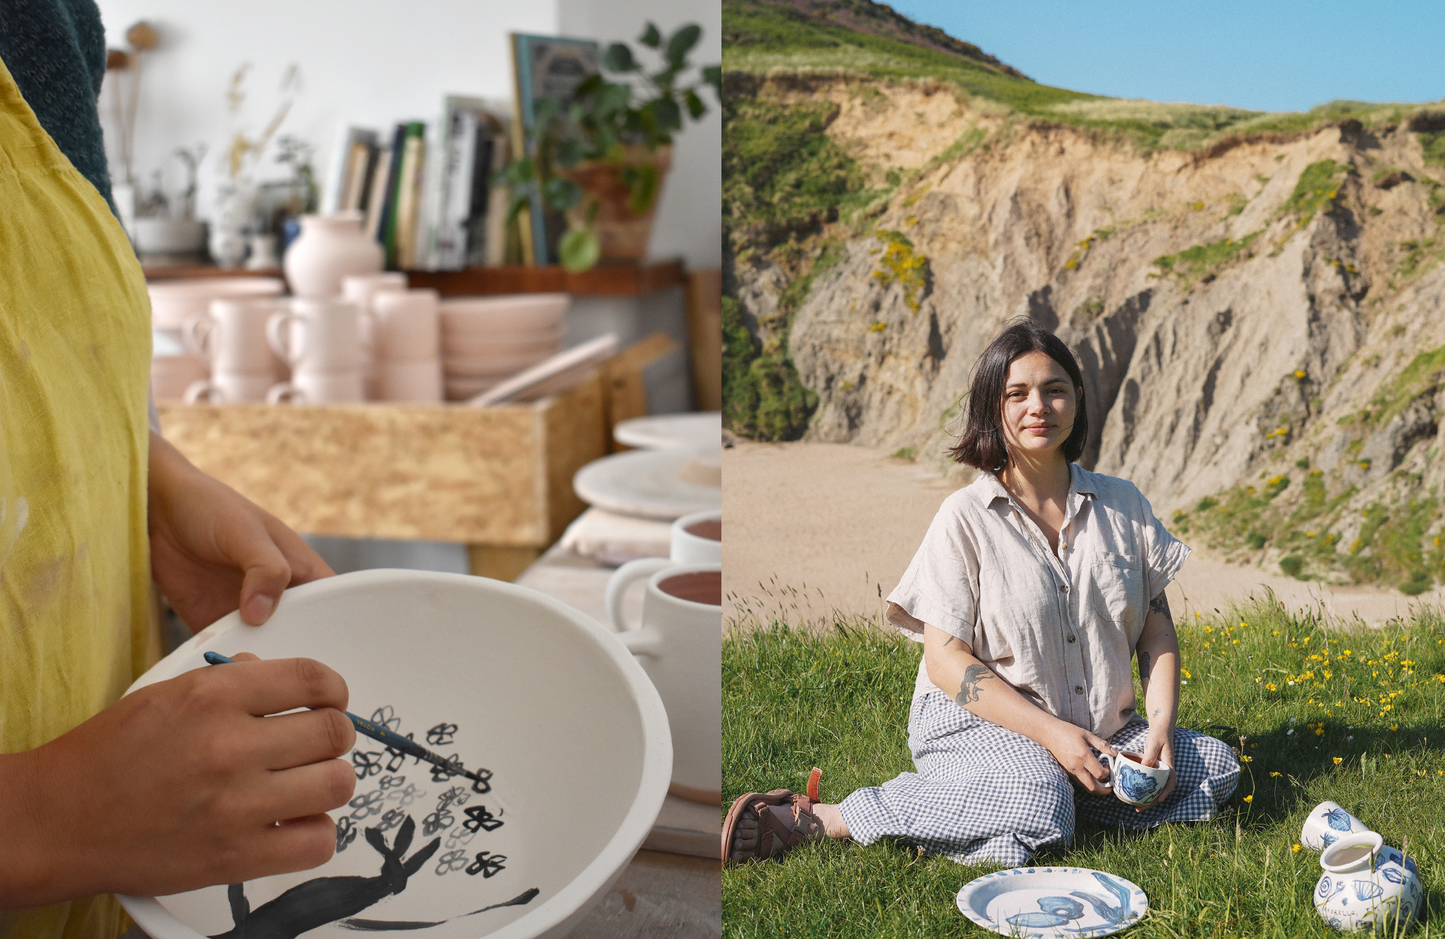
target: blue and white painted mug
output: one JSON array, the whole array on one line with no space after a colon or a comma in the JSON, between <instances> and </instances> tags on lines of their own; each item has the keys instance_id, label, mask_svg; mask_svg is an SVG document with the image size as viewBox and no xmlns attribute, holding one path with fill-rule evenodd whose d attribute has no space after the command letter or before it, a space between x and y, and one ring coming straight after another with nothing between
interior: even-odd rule
<instances>
[{"instance_id":1,"label":"blue and white painted mug","mask_svg":"<svg viewBox=\"0 0 1445 939\"><path fill-rule=\"evenodd\" d=\"M1312 809L1303 824L1300 839L1302 845L1316 851L1321 851L1328 847L1344 835L1371 832L1370 828L1336 803L1327 800Z\"/></svg>"},{"instance_id":2,"label":"blue and white painted mug","mask_svg":"<svg viewBox=\"0 0 1445 939\"><path fill-rule=\"evenodd\" d=\"M1142 762L1142 754L1121 751L1112 759L1106 754L1100 755L1099 760L1110 768L1110 779L1102 784L1113 789L1115 797L1128 804L1144 807L1152 805L1160 796L1168 782L1170 767L1160 759L1159 766L1148 766Z\"/></svg>"}]
</instances>

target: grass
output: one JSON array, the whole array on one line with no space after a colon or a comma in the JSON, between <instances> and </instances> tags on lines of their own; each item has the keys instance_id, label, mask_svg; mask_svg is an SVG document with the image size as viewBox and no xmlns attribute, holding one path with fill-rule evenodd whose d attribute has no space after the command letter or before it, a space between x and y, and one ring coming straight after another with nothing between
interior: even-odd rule
<instances>
[{"instance_id":1,"label":"grass","mask_svg":"<svg viewBox=\"0 0 1445 939\"><path fill-rule=\"evenodd\" d=\"M1222 239L1212 243L1194 246L1177 253L1156 258L1153 263L1157 266L1162 274L1175 276L1186 290L1197 281L1211 279L1223 267L1241 254L1248 253L1252 244L1263 231L1256 231L1237 239Z\"/></svg>"},{"instance_id":2,"label":"grass","mask_svg":"<svg viewBox=\"0 0 1445 939\"><path fill-rule=\"evenodd\" d=\"M1378 629L1325 629L1315 616L1286 614L1270 601L1181 624L1180 639L1187 684L1182 688L1180 725L1216 734L1245 757L1239 788L1221 813L1209 823L1164 826L1142 835L1081 825L1073 845L1039 855L1037 863L1107 870L1135 882L1149 895L1150 913L1127 934L1133 937L1321 937L1338 935L1313 911L1310 893L1320 873L1317 854L1295 847L1307 811L1325 799L1337 802L1417 859L1428 888L1422 923L1410 935L1425 938L1445 935L1445 895L1431 882L1445 860L1445 753L1445 620L1433 613ZM830 801L913 768L907 750L907 713L919 656L918 645L869 624L855 621L821 632L776 623L728 633L723 646L724 804L745 792L784 787L800 791L813 764L823 768L823 797ZM826 843L801 847L783 860L723 870L723 925L727 936L983 936L952 904L960 886L993 868L962 866L901 844Z\"/></svg>"}]
</instances>

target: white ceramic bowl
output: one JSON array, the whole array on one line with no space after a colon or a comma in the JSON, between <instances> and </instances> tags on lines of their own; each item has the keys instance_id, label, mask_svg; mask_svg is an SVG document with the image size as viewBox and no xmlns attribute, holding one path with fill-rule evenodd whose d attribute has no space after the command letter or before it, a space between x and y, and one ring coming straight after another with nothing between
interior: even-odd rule
<instances>
[{"instance_id":1,"label":"white ceramic bowl","mask_svg":"<svg viewBox=\"0 0 1445 939\"><path fill-rule=\"evenodd\" d=\"M537 330L558 326L562 321L571 298L564 293L495 296L491 297L461 297L442 300L439 305L443 338L450 333L498 334L512 330Z\"/></svg>"},{"instance_id":2,"label":"white ceramic bowl","mask_svg":"<svg viewBox=\"0 0 1445 939\"><path fill-rule=\"evenodd\" d=\"M444 355L442 359L444 372L449 375L464 377L490 377L505 378L531 367L549 358L552 353L544 351L528 353L484 356L466 356Z\"/></svg>"},{"instance_id":3,"label":"white ceramic bowl","mask_svg":"<svg viewBox=\"0 0 1445 939\"><path fill-rule=\"evenodd\" d=\"M364 829L392 824L381 835L392 846L403 815L414 818L415 835L403 855L406 860L440 842L400 893L306 933L307 939L355 939L360 924L429 922L428 939L559 937L574 927L619 877L652 827L666 794L673 763L667 721L658 693L625 647L592 619L534 590L478 577L417 571L371 570L331 578L288 590L271 620L259 629L243 625L234 613L198 634L137 681L133 689L203 665L203 651L313 657L337 669L347 679L352 713L394 723L393 729L472 769L491 770L490 791L478 794L455 778L435 782L427 764L394 755L362 736L351 756L360 777L352 804L331 814L353 837L328 863L315 870L249 882L243 887L253 921L267 902L298 885L322 877L376 877L382 868L382 854L364 836ZM154 939L200 939L234 927L225 885L162 898L120 898L138 925Z\"/></svg>"},{"instance_id":4,"label":"white ceramic bowl","mask_svg":"<svg viewBox=\"0 0 1445 939\"><path fill-rule=\"evenodd\" d=\"M280 296L284 290L284 282L277 278L261 277L210 277L185 280L161 281L147 284L151 302L153 327L163 329L182 329L190 318L207 316L212 299Z\"/></svg>"},{"instance_id":5,"label":"white ceramic bowl","mask_svg":"<svg viewBox=\"0 0 1445 939\"><path fill-rule=\"evenodd\" d=\"M559 326L545 330L521 331L491 335L476 336L468 335L446 337L441 342L441 352L451 355L482 355L542 351L550 353L561 350L565 329Z\"/></svg>"}]
</instances>

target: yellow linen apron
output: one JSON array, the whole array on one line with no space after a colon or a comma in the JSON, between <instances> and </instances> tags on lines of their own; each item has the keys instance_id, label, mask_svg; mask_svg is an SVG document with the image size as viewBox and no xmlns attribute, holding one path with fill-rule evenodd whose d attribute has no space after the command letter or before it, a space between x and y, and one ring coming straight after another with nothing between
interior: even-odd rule
<instances>
[{"instance_id":1,"label":"yellow linen apron","mask_svg":"<svg viewBox=\"0 0 1445 939\"><path fill-rule=\"evenodd\" d=\"M149 304L142 272L122 229L96 189L76 170L44 130L0 61L0 752L27 751L64 733L114 702L155 656L146 518L148 433L147 410L150 343ZM127 922L114 897L96 898L0 915L0 938L74 939L115 936Z\"/></svg>"}]
</instances>

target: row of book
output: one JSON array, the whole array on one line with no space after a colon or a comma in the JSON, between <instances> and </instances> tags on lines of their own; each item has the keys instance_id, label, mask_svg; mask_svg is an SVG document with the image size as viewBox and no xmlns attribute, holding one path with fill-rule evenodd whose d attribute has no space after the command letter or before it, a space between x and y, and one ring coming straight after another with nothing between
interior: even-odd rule
<instances>
[{"instance_id":1,"label":"row of book","mask_svg":"<svg viewBox=\"0 0 1445 939\"><path fill-rule=\"evenodd\" d=\"M447 95L440 121L400 121L387 136L373 128L345 127L332 156L319 208L324 215L347 210L362 212L366 228L385 248L387 268L409 270L456 270L468 267L493 266L521 261L515 237L508 245L506 189L491 183L496 173L504 167L511 151L509 121L484 100Z\"/></svg>"}]
</instances>

